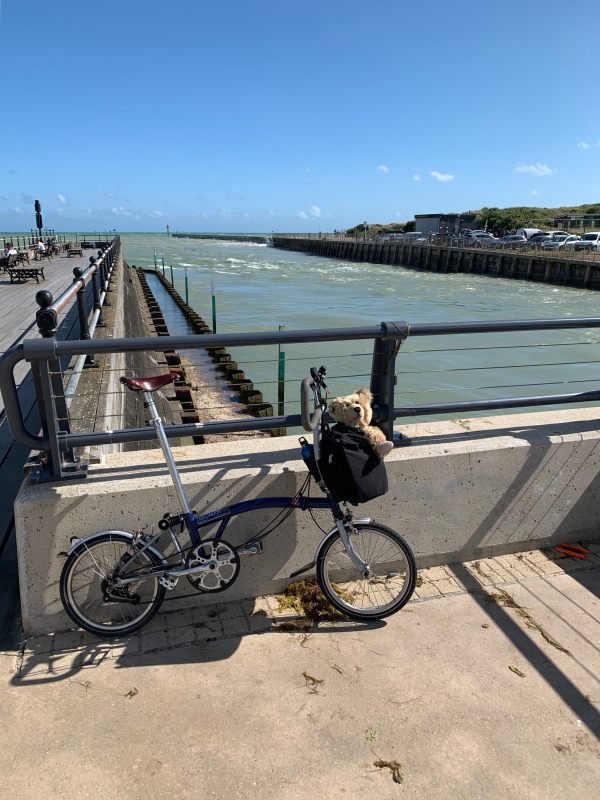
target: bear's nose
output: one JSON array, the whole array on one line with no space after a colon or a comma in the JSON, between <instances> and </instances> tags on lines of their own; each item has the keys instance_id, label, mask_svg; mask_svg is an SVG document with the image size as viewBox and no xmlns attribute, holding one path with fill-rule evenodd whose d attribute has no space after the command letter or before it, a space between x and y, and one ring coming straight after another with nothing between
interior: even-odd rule
<instances>
[{"instance_id":1,"label":"bear's nose","mask_svg":"<svg viewBox=\"0 0 600 800\"><path fill-rule=\"evenodd\" d=\"M361 410L361 406L359 405L357 405L353 407L356 414L359 415L360 415Z\"/></svg>"}]
</instances>

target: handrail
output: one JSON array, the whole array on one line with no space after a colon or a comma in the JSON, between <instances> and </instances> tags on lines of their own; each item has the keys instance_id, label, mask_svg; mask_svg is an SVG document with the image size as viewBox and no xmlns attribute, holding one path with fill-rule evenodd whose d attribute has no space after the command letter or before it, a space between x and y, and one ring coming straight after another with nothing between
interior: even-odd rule
<instances>
[{"instance_id":1,"label":"handrail","mask_svg":"<svg viewBox=\"0 0 600 800\"><path fill-rule=\"evenodd\" d=\"M154 431L144 428L98 432L72 433L52 425L61 415L56 413L56 403L65 401L62 384L58 382L60 397L53 386L50 366L66 356L151 351L210 349L285 343L299 343L374 339L371 390L374 396L374 419L390 439L393 435L392 423L397 417L469 410L560 404L600 400L600 391L541 396L395 407L394 402L395 361L399 345L409 336L420 336L558 329L600 328L600 317L539 319L425 323L385 322L378 325L325 329L286 330L210 335L187 335L90 340L58 341L54 338L28 339L7 351L0 359L0 389L4 398L7 419L13 437L32 450L50 451L53 477L65 477L61 455L75 447L149 440L156 438ZM298 425L302 422L299 414L257 419L169 425L165 432L169 438L202 434L254 430L265 430ZM38 399L48 421L44 435L39 436L26 429L18 397L13 371L20 361L30 362L41 393Z\"/></svg>"},{"instance_id":2,"label":"handrail","mask_svg":"<svg viewBox=\"0 0 600 800\"><path fill-rule=\"evenodd\" d=\"M593 328L600 327L600 317L563 319L559 318L521 320L474 321L450 323L429 323L387 322L379 325L337 328L323 328L241 333L178 335L155 337L118 338L94 341L84 340L63 341L31 339L23 342L25 360L32 361L71 355L119 352L138 352L147 350L212 349L223 347L238 347L258 345L357 340L363 339L402 340L406 337L476 333L533 331L531 330Z\"/></svg>"}]
</instances>

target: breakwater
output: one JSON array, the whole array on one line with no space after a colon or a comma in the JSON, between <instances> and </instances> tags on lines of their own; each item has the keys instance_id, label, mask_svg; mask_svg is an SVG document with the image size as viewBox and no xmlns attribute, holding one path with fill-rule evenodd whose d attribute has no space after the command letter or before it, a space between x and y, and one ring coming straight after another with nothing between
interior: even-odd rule
<instances>
[{"instance_id":1,"label":"breakwater","mask_svg":"<svg viewBox=\"0 0 600 800\"><path fill-rule=\"evenodd\" d=\"M247 243L266 244L268 241L269 237L262 235L237 235L215 234L176 233L171 235L175 238L182 238L199 239Z\"/></svg>"},{"instance_id":2,"label":"breakwater","mask_svg":"<svg viewBox=\"0 0 600 800\"><path fill-rule=\"evenodd\" d=\"M490 250L482 248L453 247L403 242L396 243L284 237L273 235L273 244L276 248L307 253L323 257L400 266L440 273L470 273L498 277L511 278L600 290L600 261L593 261L589 259L541 253Z\"/></svg>"},{"instance_id":3,"label":"breakwater","mask_svg":"<svg viewBox=\"0 0 600 800\"><path fill-rule=\"evenodd\" d=\"M207 347L206 351L220 377L223 389L239 398L239 403L247 414L256 417L273 416L273 405L264 401L263 393L258 389L224 347ZM160 283L180 310L188 323L191 333L211 335L212 331L202 317L192 308L185 301L177 291L160 272L138 268L137 272L144 289L145 300L149 305L156 334L162 337L170 334L161 309L148 285L146 275L154 276ZM186 415L181 418L182 422L201 422L199 415L204 409L195 407L193 393L189 391L190 381L186 374L186 365L180 354L173 351L165 351L165 357L170 370L180 372L181 384L175 383L175 391ZM281 435L281 430L275 429L270 435ZM197 437L197 443L203 443L203 437Z\"/></svg>"}]
</instances>

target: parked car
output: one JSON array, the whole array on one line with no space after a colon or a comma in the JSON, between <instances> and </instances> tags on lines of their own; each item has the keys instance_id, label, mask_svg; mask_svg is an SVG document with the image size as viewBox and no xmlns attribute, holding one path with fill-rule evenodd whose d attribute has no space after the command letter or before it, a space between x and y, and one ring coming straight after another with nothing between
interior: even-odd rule
<instances>
[{"instance_id":1,"label":"parked car","mask_svg":"<svg viewBox=\"0 0 600 800\"><path fill-rule=\"evenodd\" d=\"M564 241L560 243L560 249L569 250L574 250L576 242L580 241L581 237L577 235L569 235Z\"/></svg>"},{"instance_id":2,"label":"parked car","mask_svg":"<svg viewBox=\"0 0 600 800\"><path fill-rule=\"evenodd\" d=\"M554 233L551 238L541 243L541 247L545 250L557 250L567 246L568 243L579 241L579 236L571 235L564 233Z\"/></svg>"},{"instance_id":3,"label":"parked car","mask_svg":"<svg viewBox=\"0 0 600 800\"><path fill-rule=\"evenodd\" d=\"M579 241L574 244L574 250L600 250L600 232L590 232L583 235Z\"/></svg>"},{"instance_id":4,"label":"parked car","mask_svg":"<svg viewBox=\"0 0 600 800\"><path fill-rule=\"evenodd\" d=\"M426 235L421 232L416 231L402 234L402 241L411 242L424 238L426 241Z\"/></svg>"},{"instance_id":5,"label":"parked car","mask_svg":"<svg viewBox=\"0 0 600 800\"><path fill-rule=\"evenodd\" d=\"M498 239L496 246L504 248L514 248L523 247L527 245L527 240L524 235L512 234L507 234Z\"/></svg>"},{"instance_id":6,"label":"parked car","mask_svg":"<svg viewBox=\"0 0 600 800\"><path fill-rule=\"evenodd\" d=\"M548 241L552 239L551 235L547 233L538 233L531 236L528 240L528 246L534 248L540 248L543 242Z\"/></svg>"},{"instance_id":7,"label":"parked car","mask_svg":"<svg viewBox=\"0 0 600 800\"><path fill-rule=\"evenodd\" d=\"M491 234L484 231L473 231L467 240L467 246L479 247L486 246L491 246L497 243L498 240Z\"/></svg>"}]
</instances>

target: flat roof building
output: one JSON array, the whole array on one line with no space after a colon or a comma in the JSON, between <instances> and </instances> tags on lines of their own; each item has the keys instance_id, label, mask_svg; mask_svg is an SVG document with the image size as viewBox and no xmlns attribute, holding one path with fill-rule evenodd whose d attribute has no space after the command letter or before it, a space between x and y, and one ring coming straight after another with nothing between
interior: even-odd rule
<instances>
[{"instance_id":1,"label":"flat roof building","mask_svg":"<svg viewBox=\"0 0 600 800\"><path fill-rule=\"evenodd\" d=\"M472 227L476 219L476 215L471 213L453 213L445 214L440 213L436 214L421 214L415 215L415 220L416 230L426 234L439 234L446 235L457 234L466 229Z\"/></svg>"}]
</instances>

